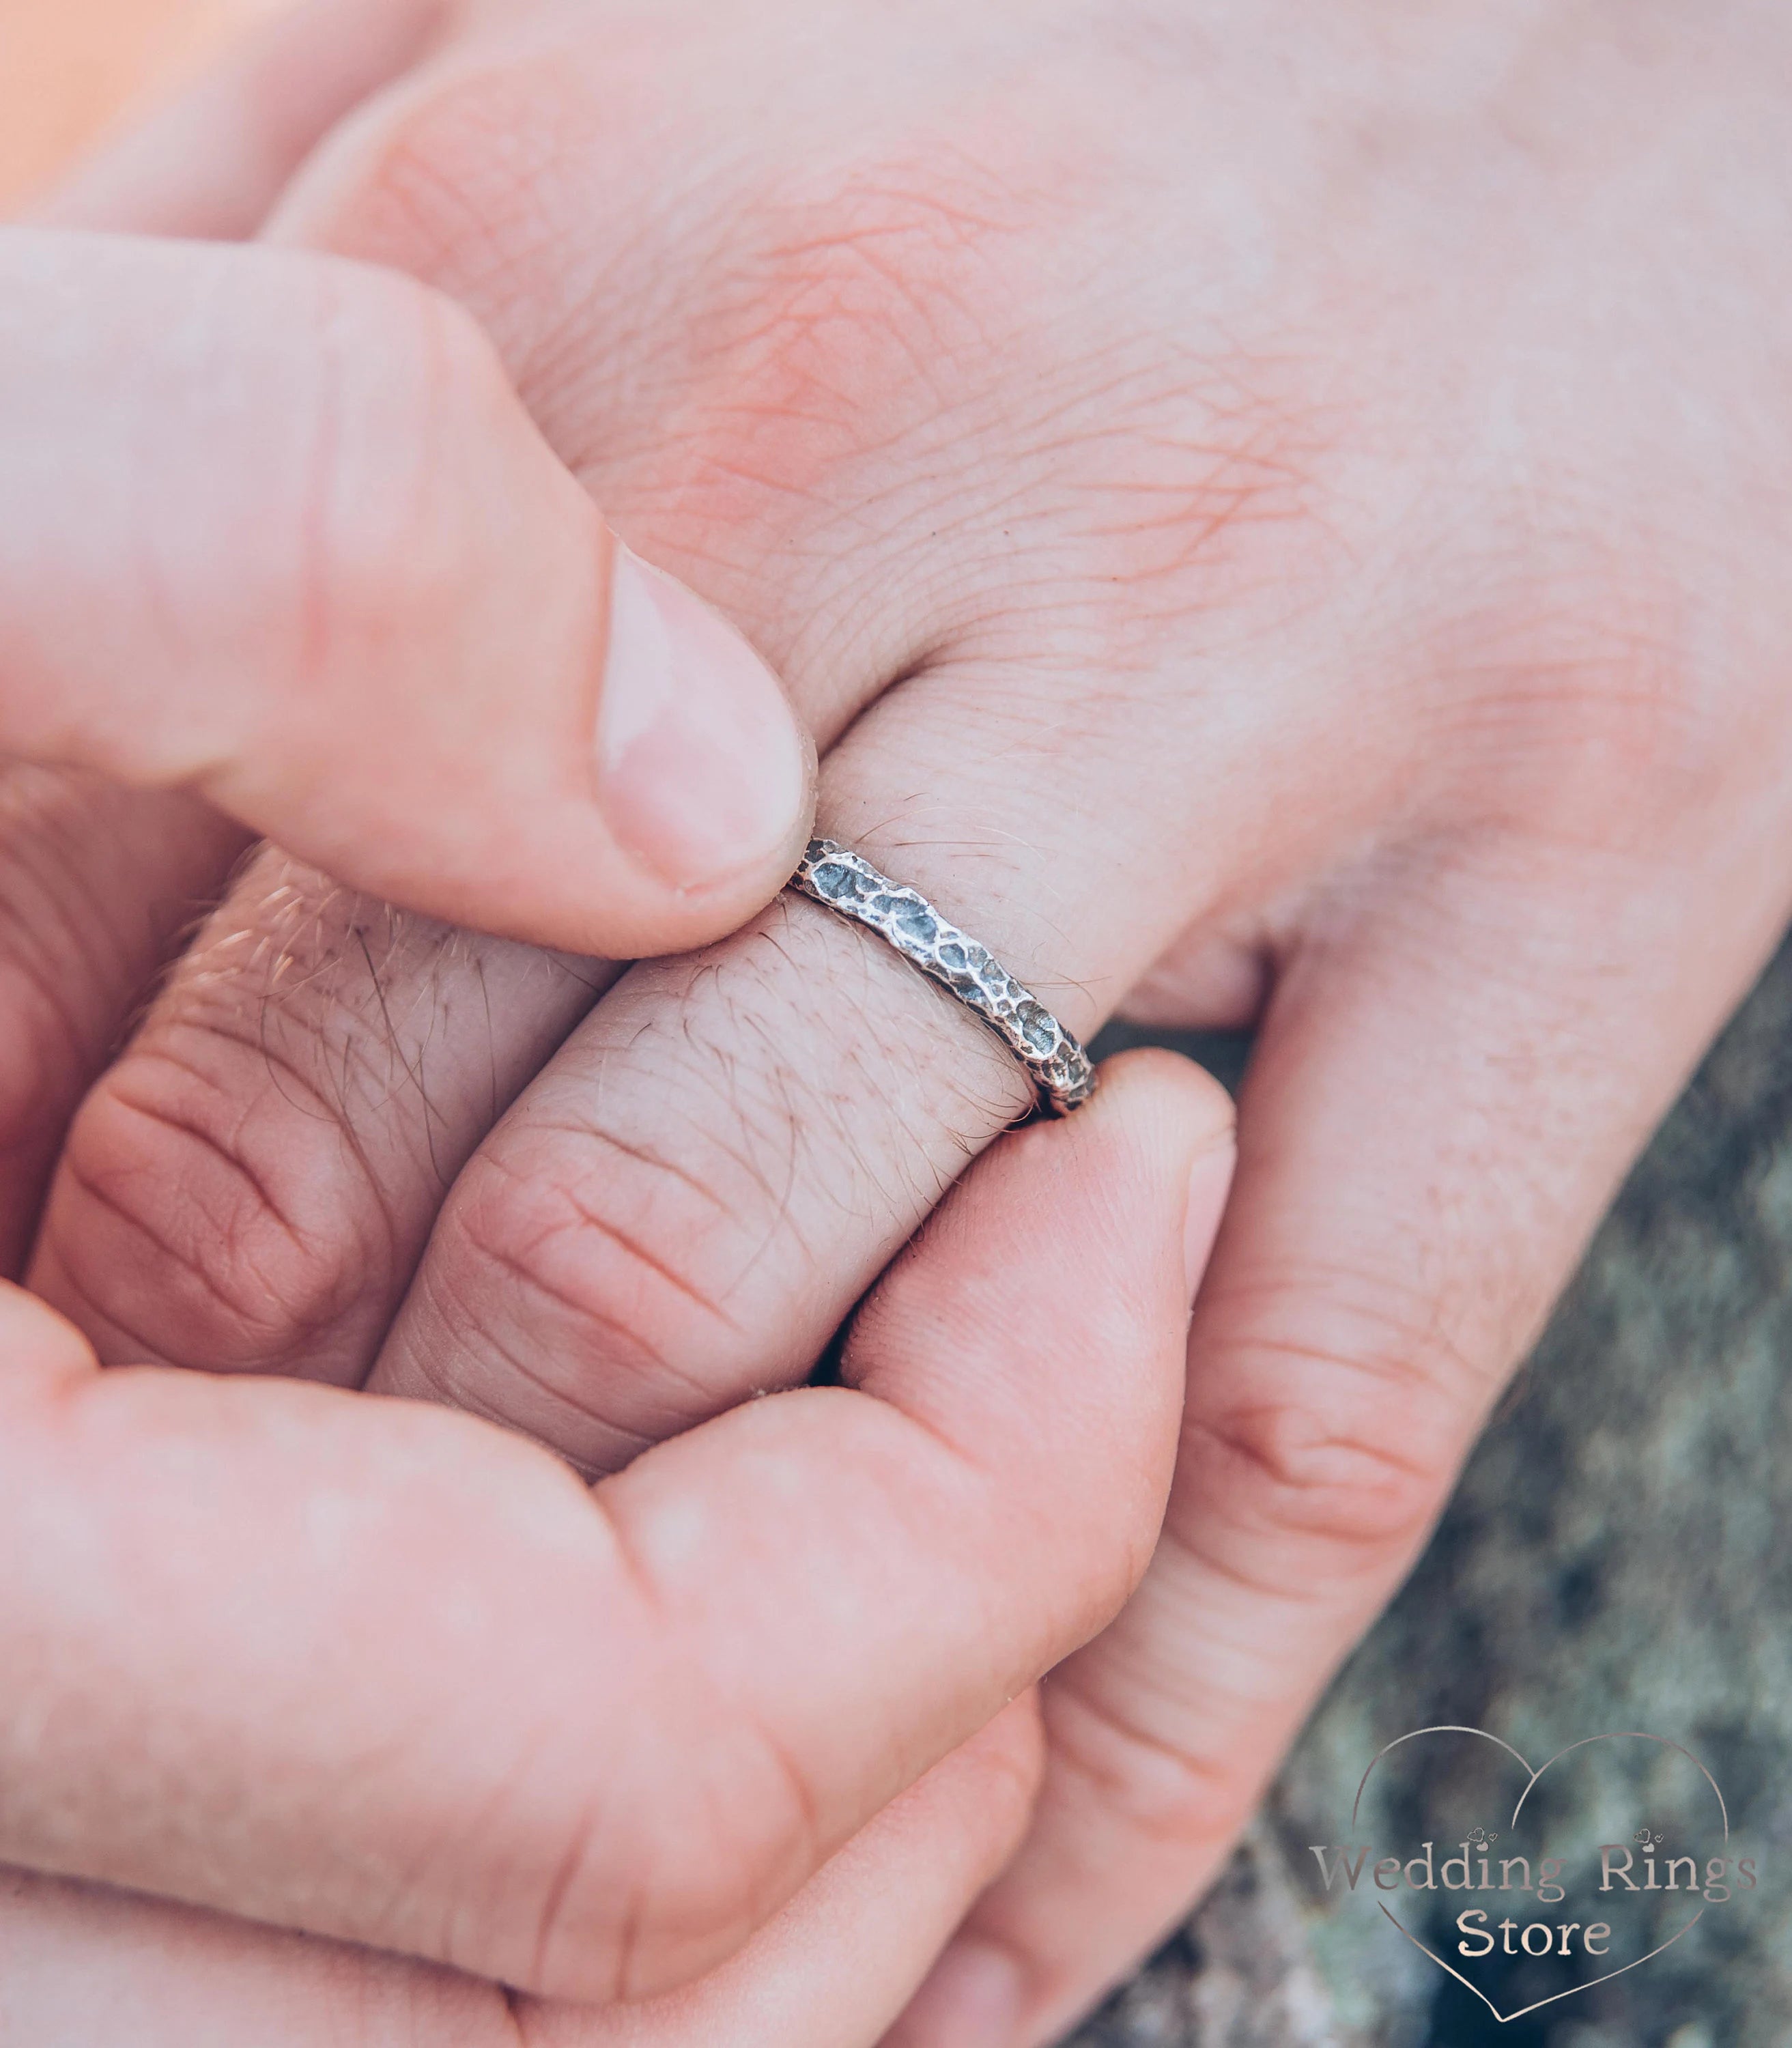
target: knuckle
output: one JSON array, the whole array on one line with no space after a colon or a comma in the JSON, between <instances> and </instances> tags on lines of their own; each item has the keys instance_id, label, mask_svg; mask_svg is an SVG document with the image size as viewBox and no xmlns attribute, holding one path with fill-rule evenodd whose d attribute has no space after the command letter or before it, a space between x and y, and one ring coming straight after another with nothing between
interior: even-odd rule
<instances>
[{"instance_id":1,"label":"knuckle","mask_svg":"<svg viewBox=\"0 0 1792 2048\"><path fill-rule=\"evenodd\" d=\"M1092 1790L1102 1813L1139 1840L1189 1849L1200 1845L1216 1850L1229 1842L1255 1803L1257 1785L1231 1754L1216 1760L1174 1733L1148 1726L1109 1689L1084 1680L1082 1667L1073 1662L1053 1681L1046 1695L1047 1724L1053 1767L1073 1776Z\"/></svg>"},{"instance_id":2,"label":"knuckle","mask_svg":"<svg viewBox=\"0 0 1792 2048\"><path fill-rule=\"evenodd\" d=\"M716 1413L736 1395L743 1335L709 1280L727 1229L726 1212L694 1177L630 1149L623 1150L593 1128L547 1130L533 1123L500 1135L465 1169L445 1208L430 1261L431 1282L452 1325L473 1334L440 1368L457 1376L455 1391L507 1418L546 1396L557 1418L553 1440L563 1453L598 1468Z\"/></svg>"},{"instance_id":3,"label":"knuckle","mask_svg":"<svg viewBox=\"0 0 1792 2048\"><path fill-rule=\"evenodd\" d=\"M1204 1515L1247 1538L1299 1538L1367 1563L1405 1554L1423 1539L1444 1500L1486 1390L1487 1374L1460 1353L1418 1304L1409 1312L1383 1303L1328 1319L1325 1329L1252 1330L1202 1370L1200 1348L1185 1427L1185 1453L1196 1466Z\"/></svg>"},{"instance_id":4,"label":"knuckle","mask_svg":"<svg viewBox=\"0 0 1792 2048\"><path fill-rule=\"evenodd\" d=\"M262 1065L258 1087L243 1088L249 1060L266 1062L265 1051L173 1030L133 1052L99 1084L75 1119L45 1223L42 1282L111 1362L166 1360L219 1372L283 1368L297 1352L316 1350L377 1282L378 1237L334 1230L317 1208L318 1188L340 1189L339 1127L325 1104L307 1091L309 1118L262 1115L265 1097L288 1109L303 1081L294 1070L274 1075ZM330 1154L320 1178L320 1147Z\"/></svg>"},{"instance_id":5,"label":"knuckle","mask_svg":"<svg viewBox=\"0 0 1792 2048\"><path fill-rule=\"evenodd\" d=\"M20 1264L64 1132L83 1092L114 1052L118 1021L155 972L165 948L167 926L213 884L176 845L186 825L180 799L172 813L161 797L125 792L85 774L15 764L0 773L0 1013L7 1022L0 1038L0 1271ZM221 865L228 840L210 834L200 865L213 847Z\"/></svg>"},{"instance_id":6,"label":"knuckle","mask_svg":"<svg viewBox=\"0 0 1792 2048\"><path fill-rule=\"evenodd\" d=\"M463 1173L444 1209L389 1370L542 1438L586 1469L604 1470L753 1393L793 1383L809 1371L852 1304L972 1154L1017 1113L1014 1066L975 1023L950 1014L901 962L870 952L843 978L841 945L859 952L857 939L818 910L813 921L778 910L772 922L695 960L639 967L599 1010L551 1082L525 1100ZM891 1000L855 1006L841 1026L840 984L887 976Z\"/></svg>"},{"instance_id":7,"label":"knuckle","mask_svg":"<svg viewBox=\"0 0 1792 2048\"><path fill-rule=\"evenodd\" d=\"M1277 1402L1238 1406L1223 1416L1200 1418L1193 1425L1205 1440L1209 1465L1224 1468L1235 1519L1281 1532L1311 1537L1340 1548L1402 1548L1421 1535L1439 1503L1442 1485L1438 1474L1390 1442L1391 1415L1356 1414L1348 1420L1308 1413L1295 1405Z\"/></svg>"},{"instance_id":8,"label":"knuckle","mask_svg":"<svg viewBox=\"0 0 1792 2048\"><path fill-rule=\"evenodd\" d=\"M614 1786L587 1806L548 1844L526 1928L527 1954L514 1975L540 1995L583 2002L635 2001L659 1995L695 1979L738 1950L837 1845L822 1829L815 1798L801 1763L759 1717L740 1712L703 1673L687 1670L681 1697L648 1735L654 1752L642 1759L643 1780L656 1788L651 1803L615 1796Z\"/></svg>"}]
</instances>

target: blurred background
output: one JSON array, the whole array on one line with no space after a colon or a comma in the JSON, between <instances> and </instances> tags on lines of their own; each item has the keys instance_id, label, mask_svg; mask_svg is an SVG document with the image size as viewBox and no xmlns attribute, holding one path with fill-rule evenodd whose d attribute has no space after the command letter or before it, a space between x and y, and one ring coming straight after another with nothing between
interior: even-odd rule
<instances>
[{"instance_id":1,"label":"blurred background","mask_svg":"<svg viewBox=\"0 0 1792 2048\"><path fill-rule=\"evenodd\" d=\"M91 140L115 122L139 95L169 88L237 28L285 4L285 0L0 0L0 210L14 206Z\"/></svg>"},{"instance_id":2,"label":"blurred background","mask_svg":"<svg viewBox=\"0 0 1792 2048\"><path fill-rule=\"evenodd\" d=\"M1538 1347L1501 1402L1426 1553L1402 1592L1329 1689L1225 1879L1189 1922L1080 2037L1075 2048L1792 2048L1792 944L1788 944L1720 1041L1631 1176ZM1540 1765L1572 1744L1631 1729L1686 1745L1712 1773L1728 1806L1730 1855L1756 1861L1760 1885L1709 1908L1684 1937L1638 1969L1563 1997L1584 1970L1519 1955L1476 1968L1476 1984L1514 2019L1504 2022L1385 1922L1372 1897L1323 1889L1310 1845L1357 1842L1450 1852L1474 1821L1502 1832L1505 1853L1564 1853L1576 1870L1647 1823L1685 1849L1702 1830L1715 1852L1710 1806L1665 1782L1649 1744L1612 1744L1551 1771L1545 1852L1477 1779L1477 1745L1433 1742L1378 1769L1354 1830L1352 1805L1370 1760L1407 1732L1443 1725L1488 1730ZM1686 1923L1685 1893L1593 1902L1639 1957ZM1456 1898L1397 1900L1434 1953L1451 1954ZM1242 1041L1185 1039L1181 1045L1234 1084L1249 1053Z\"/></svg>"},{"instance_id":3,"label":"blurred background","mask_svg":"<svg viewBox=\"0 0 1792 2048\"><path fill-rule=\"evenodd\" d=\"M1212 1899L1079 2036L1080 2048L1786 2048L1792 2038L1792 952L1787 949L1724 1038L1634 1176L1536 1356L1517 1380L1410 1583L1331 1689L1253 1833ZM1356 1840L1452 1843L1478 1794L1446 1762L1397 1778L1354 1836L1348 1819L1359 1775L1379 1747L1409 1730L1442 1722L1489 1728L1538 1759L1608 1729L1644 1729L1686 1744L1707 1763L1728 1797L1736 1852L1759 1860L1763 1883L1646 1968L1504 2024L1385 1925L1369 1901L1321 1892L1307 1844ZM0 213L17 204L145 96L168 90L231 33L286 0L0 0ZM1521 1957L1496 1987L1507 2010L1560 1988ZM1593 1782L1583 1778L1558 1818L1567 1840L1598 1840ZM1244 1041L1185 1043L1234 1086L1249 1053ZM1659 1794L1640 1775L1631 1790L1635 1813L1661 1821ZM1104 1049L1143 1036L1111 1032Z\"/></svg>"}]
</instances>

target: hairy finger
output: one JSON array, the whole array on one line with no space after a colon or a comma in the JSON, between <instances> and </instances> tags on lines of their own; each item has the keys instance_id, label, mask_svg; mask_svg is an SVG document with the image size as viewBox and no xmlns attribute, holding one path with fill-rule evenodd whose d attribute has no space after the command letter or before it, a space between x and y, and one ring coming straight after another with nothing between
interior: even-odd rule
<instances>
[{"instance_id":1,"label":"hairy finger","mask_svg":"<svg viewBox=\"0 0 1792 2048\"><path fill-rule=\"evenodd\" d=\"M244 840L240 829L205 805L183 797L124 792L90 776L15 764L0 766L0 1277L17 1277L26 1259L52 1167L79 1101L117 1049L130 1014L165 962L220 890Z\"/></svg>"},{"instance_id":2,"label":"hairy finger","mask_svg":"<svg viewBox=\"0 0 1792 2048\"><path fill-rule=\"evenodd\" d=\"M638 1997L689 1979L739 1949L865 1821L1110 1618L1149 1557L1167 1484L1190 1277L1184 1219L1212 1220L1212 1187L1229 1162L1229 1104L1187 1063L1146 1053L1122 1062L1087 1111L1006 1140L964 1183L868 1305L836 1387L756 1402L655 1451L592 1492L546 1453L462 1416L294 1384L146 1371L99 1372L70 1328L25 1296L8 1297L0 1657L10 1675L0 1712L0 1860L130 1886L452 1963L551 1996Z\"/></svg>"},{"instance_id":3,"label":"hairy finger","mask_svg":"<svg viewBox=\"0 0 1792 2048\"><path fill-rule=\"evenodd\" d=\"M208 1371L278 1372L350 1387L360 1385L410 1282L445 1193L475 1146L620 969L458 929L379 902L266 849L169 975L125 1053L86 1100L64 1154L31 1274L34 1288L78 1321L103 1363L164 1363Z\"/></svg>"}]
</instances>

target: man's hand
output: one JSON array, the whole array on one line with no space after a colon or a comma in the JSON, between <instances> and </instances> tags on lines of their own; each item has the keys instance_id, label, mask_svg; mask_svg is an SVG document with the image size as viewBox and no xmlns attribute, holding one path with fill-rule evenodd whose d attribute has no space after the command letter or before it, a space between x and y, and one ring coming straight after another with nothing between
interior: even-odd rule
<instances>
[{"instance_id":1,"label":"man's hand","mask_svg":"<svg viewBox=\"0 0 1792 2048\"><path fill-rule=\"evenodd\" d=\"M688 2005L833 1980L805 1961L828 1929L858 1928L855 1971L832 1970L875 2038L1016 1837L1038 1757L1034 1716L1010 1705L1119 1608L1151 1554L1170 1473L1188 1303L1222 1207L1230 1164L1230 1105L1192 1066L1150 1053L1119 1063L1087 1115L1013 1137L983 1160L869 1299L841 1360L841 1382L747 1405L587 1490L549 1453L469 1418L312 1387L147 1371L102 1373L76 1332L28 1295L0 1291L0 1863L118 1886L450 1965L555 2003L650 2000L737 1958ZM0 2010L22 2041L95 2039L92 2027L30 2019L116 1997L142 1962L130 1914L73 1891L24 1885L0 1912ZM161 1915L171 1941L216 1964L227 2009L241 1959L303 1980L293 1954ZM300 2007L324 2014L364 1976L414 1994L421 1979L321 1956ZM440 1997L488 2024L503 2001L469 1984ZM892 1883L917 1887L896 1926L871 1936ZM72 1970L66 1960L101 1937L102 1961Z\"/></svg>"},{"instance_id":2,"label":"man's hand","mask_svg":"<svg viewBox=\"0 0 1792 2048\"><path fill-rule=\"evenodd\" d=\"M0 745L10 756L80 766L134 789L187 791L308 852L347 882L441 915L577 950L674 951L732 929L782 886L808 835L809 751L775 681L749 646L689 592L619 549L576 483L541 443L477 326L445 297L373 268L289 252L14 230L0 235L0 426L9 464L0 509Z\"/></svg>"},{"instance_id":3,"label":"man's hand","mask_svg":"<svg viewBox=\"0 0 1792 2048\"><path fill-rule=\"evenodd\" d=\"M1000 1867L1024 1829L1041 1760L1035 1699L1030 1693L877 1815L741 1953L682 1990L626 2004L580 2006L527 1997L439 1967L100 1887L0 1871L0 2038L23 2048L871 2048L983 1883Z\"/></svg>"},{"instance_id":4,"label":"man's hand","mask_svg":"<svg viewBox=\"0 0 1792 2048\"><path fill-rule=\"evenodd\" d=\"M51 228L0 228L0 1273L17 1273L68 1115L175 937L219 890L251 826L305 850L342 879L413 906L575 951L672 952L733 929L782 886L808 834L812 748L762 661L704 604L617 546L586 494L545 445L479 327L451 300L397 274L312 254L66 231L72 227L219 227L195 161L240 200L417 41L414 7L374 25L330 8L328 53L295 69L289 24L262 53L279 76L278 112L250 145L238 103L254 67L204 87L184 120L239 134L237 153L184 148L161 168L143 140L127 149L134 199L64 194Z\"/></svg>"},{"instance_id":5,"label":"man's hand","mask_svg":"<svg viewBox=\"0 0 1792 2048\"><path fill-rule=\"evenodd\" d=\"M934 2048L979 2000L988 2041L1041 2039L1120 1971L1205 1880L1325 1675L1406 1569L1486 1410L1633 1151L1784 921L1792 864L1786 300L1791 38L1782 10L1736 0L1690 28L1627 8L1202 9L1156 1L634 7L490 2L450 8L431 57L352 120L281 202L270 235L405 268L474 308L550 441L626 535L745 626L823 739L822 827L922 888L1085 1031L1119 1007L1166 1023L1260 1023L1234 1208L1192 1333L1190 1398L1166 1543L1127 1617L1049 1689L1053 1764L1035 1832L910 2032ZM142 1355L439 1396L526 1429L598 1472L760 1390L798 1382L866 1287L1024 1093L976 1026L868 939L799 902L694 959L583 974L370 908L272 855L247 877L77 1125L35 1271L110 1359Z\"/></svg>"}]
</instances>

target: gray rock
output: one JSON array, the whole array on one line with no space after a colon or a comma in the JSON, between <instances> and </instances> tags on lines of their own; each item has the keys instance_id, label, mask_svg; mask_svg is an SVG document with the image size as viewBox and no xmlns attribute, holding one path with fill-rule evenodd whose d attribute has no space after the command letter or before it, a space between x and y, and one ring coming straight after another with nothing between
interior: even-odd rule
<instances>
[{"instance_id":1,"label":"gray rock","mask_svg":"<svg viewBox=\"0 0 1792 2048\"><path fill-rule=\"evenodd\" d=\"M1332 1687L1227 1876L1180 1934L1076 2037L1084 2048L1778 2048L1792 2040L1792 1553L1780 1535L1792 1498L1792 946L1788 946L1728 1030L1631 1178L1541 1344L1477 1449L1430 1546L1399 1597ZM1613 1729L1644 1729L1684 1743L1706 1763L1728 1801L1734 1853L1757 1858L1760 1889L1711 1910L1670 1949L1630 1973L1505 2025L1384 1923L1367 1899L1325 1894L1307 1844L1358 1840L1454 1842L1478 1813L1475 1769L1457 1756L1392 1778L1358 1835L1344 1831L1359 1777L1377 1748L1408 1730L1444 1722L1488 1728L1539 1763L1571 1743ZM1548 1776L1550 1829L1589 1844L1639 1812L1679 1813L1648 1745L1603 1745L1597 1768ZM1235 1080L1244 1050L1239 1041L1181 1042ZM1634 1904L1665 1933L1681 1902L1655 1897Z\"/></svg>"}]
</instances>

